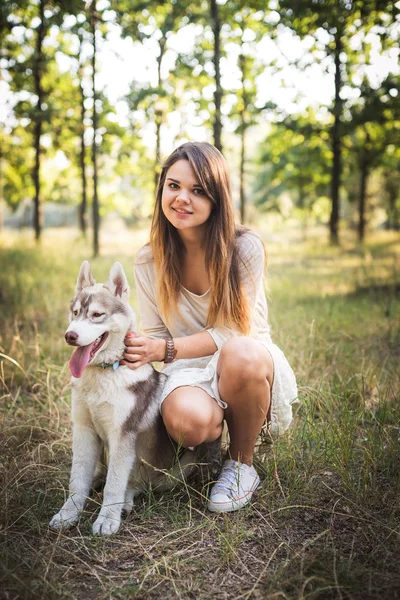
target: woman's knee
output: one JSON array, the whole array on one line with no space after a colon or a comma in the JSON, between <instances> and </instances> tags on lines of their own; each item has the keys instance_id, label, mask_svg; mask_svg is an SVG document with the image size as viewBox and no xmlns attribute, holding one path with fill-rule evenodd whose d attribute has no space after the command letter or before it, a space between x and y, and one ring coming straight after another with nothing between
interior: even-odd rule
<instances>
[{"instance_id":1,"label":"woman's knee","mask_svg":"<svg viewBox=\"0 0 400 600\"><path fill-rule=\"evenodd\" d=\"M238 337L230 340L225 344L221 350L218 366L218 372L221 377L232 386L239 387L246 385L250 382L255 383L258 381L263 382L267 379L271 383L273 376L273 361L267 349L256 340L246 337Z\"/></svg>"},{"instance_id":2,"label":"woman's knee","mask_svg":"<svg viewBox=\"0 0 400 600\"><path fill-rule=\"evenodd\" d=\"M197 405L187 401L181 396L173 397L172 393L163 403L162 414L165 426L170 436L177 442L187 446L196 446L207 440L215 429L217 431L218 425L222 425L222 417L219 424L212 411L207 409L199 403Z\"/></svg>"}]
</instances>

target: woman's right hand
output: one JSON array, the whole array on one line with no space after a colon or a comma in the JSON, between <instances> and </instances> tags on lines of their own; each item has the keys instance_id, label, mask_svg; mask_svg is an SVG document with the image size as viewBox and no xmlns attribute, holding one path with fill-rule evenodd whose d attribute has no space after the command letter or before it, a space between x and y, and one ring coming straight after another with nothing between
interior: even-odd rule
<instances>
[{"instance_id":1,"label":"woman's right hand","mask_svg":"<svg viewBox=\"0 0 400 600\"><path fill-rule=\"evenodd\" d=\"M120 364L134 370L145 364L156 361L163 361L165 357L166 344L164 339L154 339L135 332L129 332L124 339L125 347L123 358L120 362Z\"/></svg>"}]
</instances>

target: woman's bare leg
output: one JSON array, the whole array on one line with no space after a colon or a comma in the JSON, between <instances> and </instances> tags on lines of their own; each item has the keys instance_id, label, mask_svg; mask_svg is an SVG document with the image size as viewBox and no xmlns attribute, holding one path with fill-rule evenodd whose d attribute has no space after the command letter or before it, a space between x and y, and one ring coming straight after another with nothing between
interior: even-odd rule
<instances>
[{"instance_id":1,"label":"woman's bare leg","mask_svg":"<svg viewBox=\"0 0 400 600\"><path fill-rule=\"evenodd\" d=\"M162 405L162 414L165 426L170 436L178 443L186 447L197 446L204 442L210 442L216 440L221 435L224 416L224 412L214 399L209 396L203 389L191 386L183 386L176 389L167 396Z\"/></svg>"},{"instance_id":2,"label":"woman's bare leg","mask_svg":"<svg viewBox=\"0 0 400 600\"><path fill-rule=\"evenodd\" d=\"M229 340L222 348L218 364L219 390L221 398L227 403L228 407L225 411L225 417L228 427L230 439L230 457L234 460L250 465L252 464L254 448L258 435L266 419L270 406L270 395L272 386L274 369L272 357L268 351L259 341L245 337Z\"/></svg>"}]
</instances>

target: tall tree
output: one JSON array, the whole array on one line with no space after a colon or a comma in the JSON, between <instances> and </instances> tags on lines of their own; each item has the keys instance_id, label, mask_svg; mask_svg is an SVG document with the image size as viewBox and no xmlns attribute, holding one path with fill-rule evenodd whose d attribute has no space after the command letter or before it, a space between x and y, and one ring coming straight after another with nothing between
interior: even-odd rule
<instances>
[{"instance_id":1,"label":"tall tree","mask_svg":"<svg viewBox=\"0 0 400 600\"><path fill-rule=\"evenodd\" d=\"M80 228L83 236L86 237L88 224L87 203L87 186L86 163L86 148L85 137L86 127L85 123L86 113L85 103L86 97L83 84L84 70L84 65L81 59L83 42L83 31L78 32L79 42L79 47L77 59L78 63L79 96L80 116L79 130L80 144L79 161L80 165L82 194L79 210L79 218Z\"/></svg>"},{"instance_id":2,"label":"tall tree","mask_svg":"<svg viewBox=\"0 0 400 600\"><path fill-rule=\"evenodd\" d=\"M97 130L98 126L97 103L98 94L96 88L96 61L97 45L96 38L97 24L99 20L99 15L97 12L97 5L96 0L92 0L90 8L90 19L92 39L92 97L93 101L92 114L92 127L93 131L92 144L93 189L92 208L93 236L93 254L96 258L99 253L99 236L100 218L99 209L98 186L97 151Z\"/></svg>"},{"instance_id":3,"label":"tall tree","mask_svg":"<svg viewBox=\"0 0 400 600\"><path fill-rule=\"evenodd\" d=\"M9 3L5 2L0 3L0 85L4 80L4 65L8 65L9 60L15 60L15 55L17 49L15 43L9 43L8 37L14 27L19 24L20 16L14 12L22 14L26 7L26 2L20 2L18 9ZM0 120L0 233L3 227L4 211L4 188L6 179L4 174L5 170L5 148L10 139L6 132L4 123Z\"/></svg>"},{"instance_id":4,"label":"tall tree","mask_svg":"<svg viewBox=\"0 0 400 600\"><path fill-rule=\"evenodd\" d=\"M231 2L221 3L215 0L208 0L208 3L192 3L192 24L197 26L194 37L194 45L192 50L186 52L179 57L175 71L178 77L183 78L187 87L192 89L192 101L196 106L196 120L207 129L211 129L214 145L221 151L223 147L223 111L225 91L223 87L222 74L226 54L224 46L229 36L229 31L236 9L236 4ZM211 86L213 88L212 96L210 90Z\"/></svg>"},{"instance_id":5,"label":"tall tree","mask_svg":"<svg viewBox=\"0 0 400 600\"><path fill-rule=\"evenodd\" d=\"M240 75L240 80L238 88L232 91L227 100L233 99L233 105L230 113L230 117L236 125L235 133L240 137L239 189L240 218L243 224L246 219L246 177L247 145L247 133L250 127L255 125L262 110L256 104L258 90L255 79L267 68L257 58L257 44L266 32L266 28L262 21L264 13L250 7L240 0L230 3L231 12L228 20L229 32L226 40L235 44L237 52L237 64Z\"/></svg>"},{"instance_id":6,"label":"tall tree","mask_svg":"<svg viewBox=\"0 0 400 600\"><path fill-rule=\"evenodd\" d=\"M76 62L76 71L78 82L79 100L78 98L79 112L79 117L76 126L79 136L79 165L81 181L81 200L79 206L79 224L82 234L86 239L88 224L87 176L87 170L86 147L85 137L86 131L86 109L85 105L86 99L84 84L86 61L83 50L87 39L88 29L90 24L85 15L81 13L78 19L72 28L71 33L75 34L77 40L76 51L72 55Z\"/></svg>"},{"instance_id":7,"label":"tall tree","mask_svg":"<svg viewBox=\"0 0 400 600\"><path fill-rule=\"evenodd\" d=\"M342 162L343 110L344 110L343 87L349 80L348 73L352 65L360 61L361 53L355 53L351 47L350 40L356 30L361 31L364 36L373 27L380 26L379 31L384 39L387 25L385 18L387 14L394 20L396 10L393 3L380 0L301 0L295 3L291 0L279 0L279 11L283 23L301 37L314 36L316 49L323 52L333 65L334 85L334 97L331 109L332 118L331 135L332 160L331 173L331 196L330 235L331 242L335 244L339 241L340 194L341 184ZM362 54L368 61L368 52ZM317 34L323 31L324 37Z\"/></svg>"},{"instance_id":8,"label":"tall tree","mask_svg":"<svg viewBox=\"0 0 400 600\"><path fill-rule=\"evenodd\" d=\"M213 124L214 144L218 150L222 151L222 142L221 138L222 134L222 121L221 108L223 92L221 82L220 62L221 58L221 23L219 7L216 0L210 0L210 10L212 22L212 28L214 40L214 45L213 60L215 81L214 102L215 107Z\"/></svg>"},{"instance_id":9,"label":"tall tree","mask_svg":"<svg viewBox=\"0 0 400 600\"><path fill-rule=\"evenodd\" d=\"M156 3L151 0L115 0L113 7L117 14L123 37L129 37L134 41L141 41L144 45L150 40L158 46L157 66L155 86L151 84L139 87L133 82L128 99L131 110L144 109L148 117L155 125L155 160L154 169L155 187L157 187L161 160L161 129L169 109L173 108L174 100L174 91L170 86L167 79L163 73L164 61L168 48L168 41L173 34L177 32L181 24L187 23L191 8L182 0L177 0L172 3L166 0Z\"/></svg>"},{"instance_id":10,"label":"tall tree","mask_svg":"<svg viewBox=\"0 0 400 600\"><path fill-rule=\"evenodd\" d=\"M10 32L8 38L10 45L19 45L19 54L8 61L8 69L10 76L10 89L18 95L22 92L26 95L18 99L14 107L14 111L16 118L28 120L28 127L32 134L34 154L34 163L32 169L32 178L34 186L34 195L33 199L34 211L33 223L36 241L40 240L43 223L41 191L41 165L43 153L42 138L46 127L49 131L50 115L48 105L50 101L52 89L52 81L47 75L48 65L55 60L55 47L45 46L45 39L52 26L59 28L65 15L76 10L78 0L59 0L56 4L45 0L39 0L34 3L22 3L22 5L13 5L7 17ZM17 35L12 34L13 25L18 25L18 31Z\"/></svg>"},{"instance_id":11,"label":"tall tree","mask_svg":"<svg viewBox=\"0 0 400 600\"><path fill-rule=\"evenodd\" d=\"M387 204L386 210L387 214L386 229L392 229L400 232L400 144L397 148L393 148L391 152L387 152L385 158L382 170L382 174L384 183L384 193Z\"/></svg>"},{"instance_id":12,"label":"tall tree","mask_svg":"<svg viewBox=\"0 0 400 600\"><path fill-rule=\"evenodd\" d=\"M26 200L28 196L33 196L32 175L33 170L32 141L32 132L30 127L22 126L19 119L21 115L15 114L15 104L18 110L19 99L18 94L19 90L24 87L24 83L29 82L28 92L33 92L32 80L25 75L26 58L33 53L32 45L25 39L27 2L22 3L18 6L2 2L0 6L0 80L7 83L13 101L7 103L8 113L8 124L0 120L0 189L1 215L3 215L3 203L6 202L12 209L16 209L22 200ZM14 30L14 29L24 27L24 37L14 35ZM32 108L30 104L26 103L30 108L27 120L30 126L30 118L32 114Z\"/></svg>"},{"instance_id":13,"label":"tall tree","mask_svg":"<svg viewBox=\"0 0 400 600\"><path fill-rule=\"evenodd\" d=\"M70 72L74 80L74 87L67 96L70 100L68 109L69 117L67 124L59 131L57 139L65 146L59 145L61 150L65 151L71 161L79 168L81 188L81 198L78 209L79 226L83 236L86 237L88 226L88 199L87 152L87 120L89 116L86 104L89 98L88 89L93 87L87 74L92 69L87 50L92 44L93 37L90 12L81 10L74 19L68 18L68 24L64 23L59 36L59 47L63 55L71 58ZM78 147L74 142L72 148L65 137L69 139L78 137L79 141Z\"/></svg>"},{"instance_id":14,"label":"tall tree","mask_svg":"<svg viewBox=\"0 0 400 600\"><path fill-rule=\"evenodd\" d=\"M38 11L39 23L36 30L36 39L35 54L33 64L34 90L37 98L37 102L34 117L34 139L35 161L33 173L33 178L35 190L34 201L34 221L35 237L38 242L40 240L43 223L42 207L40 196L40 175L41 153L41 141L43 125L43 106L44 92L42 80L45 66L43 52L43 42L49 26L46 22L45 17L45 0L39 0Z\"/></svg>"},{"instance_id":15,"label":"tall tree","mask_svg":"<svg viewBox=\"0 0 400 600\"><path fill-rule=\"evenodd\" d=\"M310 110L307 114L294 118L287 118L281 123L275 124L261 145L258 174L255 193L257 205L264 210L277 210L281 212L285 210L288 204L285 198L289 194L293 207L298 208L298 213L304 221L313 212L315 203L322 197L326 197L329 191L329 174L328 169L330 149L329 144L329 135L323 126L316 119L314 113Z\"/></svg>"},{"instance_id":16,"label":"tall tree","mask_svg":"<svg viewBox=\"0 0 400 600\"><path fill-rule=\"evenodd\" d=\"M360 97L357 103L352 108L352 119L348 126L351 132L350 138L353 151L356 157L359 174L358 235L360 242L364 240L366 224L368 182L372 169L376 169L385 164L385 159L387 152L391 153L391 149L399 146L400 136L393 124L400 121L400 99L397 92L399 85L399 78L389 75L379 88L373 88L366 78L360 88Z\"/></svg>"}]
</instances>

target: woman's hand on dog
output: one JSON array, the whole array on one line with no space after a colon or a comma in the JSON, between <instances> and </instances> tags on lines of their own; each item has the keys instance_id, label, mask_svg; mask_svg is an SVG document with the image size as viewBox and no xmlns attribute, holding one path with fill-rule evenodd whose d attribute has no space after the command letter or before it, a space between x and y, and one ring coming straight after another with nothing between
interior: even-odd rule
<instances>
[{"instance_id":1,"label":"woman's hand on dog","mask_svg":"<svg viewBox=\"0 0 400 600\"><path fill-rule=\"evenodd\" d=\"M155 361L160 361L164 360L165 354L165 339L153 339L134 332L129 332L124 340L125 346L125 351L123 355L123 360L119 361L121 365L124 365L131 369L135 369L147 363Z\"/></svg>"}]
</instances>

